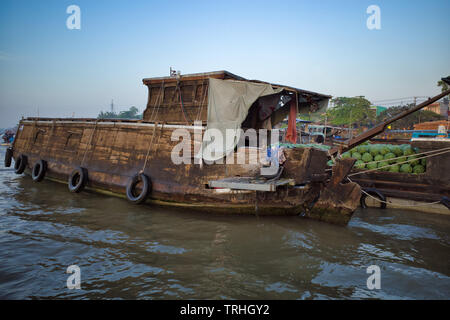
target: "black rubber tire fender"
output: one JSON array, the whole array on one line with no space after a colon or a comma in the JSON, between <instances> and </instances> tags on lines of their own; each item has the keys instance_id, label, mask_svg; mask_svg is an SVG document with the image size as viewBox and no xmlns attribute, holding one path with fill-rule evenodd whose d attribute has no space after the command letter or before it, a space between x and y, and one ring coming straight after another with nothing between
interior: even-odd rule
<instances>
[{"instance_id":1,"label":"black rubber tire fender","mask_svg":"<svg viewBox=\"0 0 450 320\"><path fill-rule=\"evenodd\" d=\"M127 199L131 202L135 204L139 204L144 203L151 189L151 183L150 178L143 173L138 173L133 176L129 181L126 188L126 193ZM135 191L136 187L139 182L142 182L142 188L141 192L137 195L135 195Z\"/></svg>"},{"instance_id":2,"label":"black rubber tire fender","mask_svg":"<svg viewBox=\"0 0 450 320\"><path fill-rule=\"evenodd\" d=\"M10 167L12 162L13 154L13 149L10 147L9 147L6 149L4 163L5 167Z\"/></svg>"},{"instance_id":3,"label":"black rubber tire fender","mask_svg":"<svg viewBox=\"0 0 450 320\"><path fill-rule=\"evenodd\" d=\"M88 179L88 172L86 168L78 167L76 167L69 176L68 181L68 187L70 192L77 193L81 192L85 187L87 183Z\"/></svg>"},{"instance_id":4,"label":"black rubber tire fender","mask_svg":"<svg viewBox=\"0 0 450 320\"><path fill-rule=\"evenodd\" d=\"M367 193L372 196L377 198L384 202L380 202L380 208L382 209L386 209L386 197L378 190L374 188L364 188L365 193L362 192L360 200L360 204L362 208L367 208L366 201L365 203L367 196L366 192Z\"/></svg>"},{"instance_id":5,"label":"black rubber tire fender","mask_svg":"<svg viewBox=\"0 0 450 320\"><path fill-rule=\"evenodd\" d=\"M15 159L15 163L14 168L16 174L22 174L26 168L26 167L28 163L28 159L26 155L22 154L21 154Z\"/></svg>"},{"instance_id":6,"label":"black rubber tire fender","mask_svg":"<svg viewBox=\"0 0 450 320\"><path fill-rule=\"evenodd\" d=\"M36 182L39 182L43 180L45 176L47 169L47 163L45 160L39 159L34 165L32 169L32 180Z\"/></svg>"}]
</instances>

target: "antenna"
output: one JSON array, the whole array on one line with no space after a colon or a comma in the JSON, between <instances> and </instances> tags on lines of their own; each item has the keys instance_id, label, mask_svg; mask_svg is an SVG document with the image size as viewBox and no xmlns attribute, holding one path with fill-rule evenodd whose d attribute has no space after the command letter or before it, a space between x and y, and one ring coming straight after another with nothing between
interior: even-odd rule
<instances>
[{"instance_id":1,"label":"antenna","mask_svg":"<svg viewBox=\"0 0 450 320\"><path fill-rule=\"evenodd\" d=\"M111 101L111 106L110 104L111 108L111 113L114 113L114 107L113 98Z\"/></svg>"},{"instance_id":2,"label":"antenna","mask_svg":"<svg viewBox=\"0 0 450 320\"><path fill-rule=\"evenodd\" d=\"M177 70L179 71L176 70L171 67L170 68L170 77L175 77L179 78L181 75L181 71Z\"/></svg>"}]
</instances>

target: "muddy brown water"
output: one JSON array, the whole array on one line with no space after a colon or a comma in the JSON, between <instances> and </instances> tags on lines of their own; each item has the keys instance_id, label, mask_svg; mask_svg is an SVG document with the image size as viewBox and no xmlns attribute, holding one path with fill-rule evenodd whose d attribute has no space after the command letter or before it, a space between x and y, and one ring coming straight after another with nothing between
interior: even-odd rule
<instances>
[{"instance_id":1,"label":"muddy brown water","mask_svg":"<svg viewBox=\"0 0 450 320\"><path fill-rule=\"evenodd\" d=\"M69 193L67 186L49 181L34 183L28 175L15 175L12 170L3 168L5 147L0 148L0 299L47 299L52 298L105 299L359 299L370 298L393 299L450 299L450 216L400 210L358 209L348 226L341 227L295 217L268 217L215 215L148 206L134 206L123 199L86 192L75 194ZM81 289L68 289L66 283L68 276L66 270L69 265L78 265L81 271ZM370 290L367 286L367 268L371 265L378 265L381 271L381 289Z\"/></svg>"}]
</instances>

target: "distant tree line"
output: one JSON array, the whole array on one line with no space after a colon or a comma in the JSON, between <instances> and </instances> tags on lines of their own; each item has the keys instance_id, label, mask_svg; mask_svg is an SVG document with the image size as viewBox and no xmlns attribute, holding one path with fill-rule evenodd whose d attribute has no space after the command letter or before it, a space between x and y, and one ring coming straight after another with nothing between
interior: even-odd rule
<instances>
[{"instance_id":1,"label":"distant tree line","mask_svg":"<svg viewBox=\"0 0 450 320\"><path fill-rule=\"evenodd\" d=\"M371 103L363 97L339 97L331 100L335 106L332 108L328 109L326 115L328 123L338 126L348 125L358 127L368 126L369 127L373 126L395 116L404 111L412 108L415 104L411 104L404 106L399 106L391 107L383 111L377 116L375 111L370 109ZM428 110L421 110L415 112L404 118L395 121L391 126L392 129L413 129L414 124L431 121L441 120L445 118L438 114Z\"/></svg>"},{"instance_id":2,"label":"distant tree line","mask_svg":"<svg viewBox=\"0 0 450 320\"><path fill-rule=\"evenodd\" d=\"M330 101L334 104L334 107L327 110L326 115L328 123L338 126L348 125L351 126L371 126L375 123L376 119L375 113L370 108L371 104L368 100L361 96L359 97L338 97Z\"/></svg>"},{"instance_id":3,"label":"distant tree line","mask_svg":"<svg viewBox=\"0 0 450 320\"><path fill-rule=\"evenodd\" d=\"M143 114L139 114L139 110L136 107L132 106L129 110L125 111L120 111L119 113L108 111L105 112L101 111L98 116L97 118L100 119L141 119L143 118Z\"/></svg>"},{"instance_id":4,"label":"distant tree line","mask_svg":"<svg viewBox=\"0 0 450 320\"><path fill-rule=\"evenodd\" d=\"M414 128L414 124L431 121L436 121L441 120L446 118L434 112L427 110L419 110L403 118L396 121L391 124L392 129L407 129L411 130ZM406 106L401 106L391 107L386 110L382 111L377 118L377 123L382 122L397 115L402 112L414 107L414 103Z\"/></svg>"},{"instance_id":5,"label":"distant tree line","mask_svg":"<svg viewBox=\"0 0 450 320\"><path fill-rule=\"evenodd\" d=\"M376 112L371 106L371 103L361 95L356 97L339 97L335 98L330 101L334 106L328 109L325 113L320 116L320 123L328 122L327 124L338 126L344 126L356 128L371 127L388 119L410 108L414 107L414 103L404 106L399 106L391 107L381 112L377 117ZM391 124L391 128L396 129L413 129L414 125L418 123L445 119L445 117L428 110L420 110ZM448 81L438 80L437 85L443 92L449 89ZM306 120L313 120L310 114L299 114L299 118ZM450 76L446 78L450 79Z\"/></svg>"}]
</instances>

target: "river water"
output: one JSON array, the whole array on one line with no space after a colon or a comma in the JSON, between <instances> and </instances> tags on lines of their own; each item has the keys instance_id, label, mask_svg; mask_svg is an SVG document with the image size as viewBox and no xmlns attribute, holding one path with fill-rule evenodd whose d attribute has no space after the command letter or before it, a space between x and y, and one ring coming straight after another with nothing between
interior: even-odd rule
<instances>
[{"instance_id":1,"label":"river water","mask_svg":"<svg viewBox=\"0 0 450 320\"><path fill-rule=\"evenodd\" d=\"M2 166L5 148L1 146L0 188L0 299L47 299L51 298L110 299L357 299L370 298L393 299L450 299L450 217L413 211L369 209L357 211L347 227L336 226L297 217L253 217L214 215L147 206L135 206L122 199L85 192L78 194L69 193L67 186L45 180L37 185L29 176L18 175ZM69 265L78 265L81 271L81 289L67 289L67 269ZM367 266L376 265L380 268L381 289L367 289Z\"/></svg>"}]
</instances>

